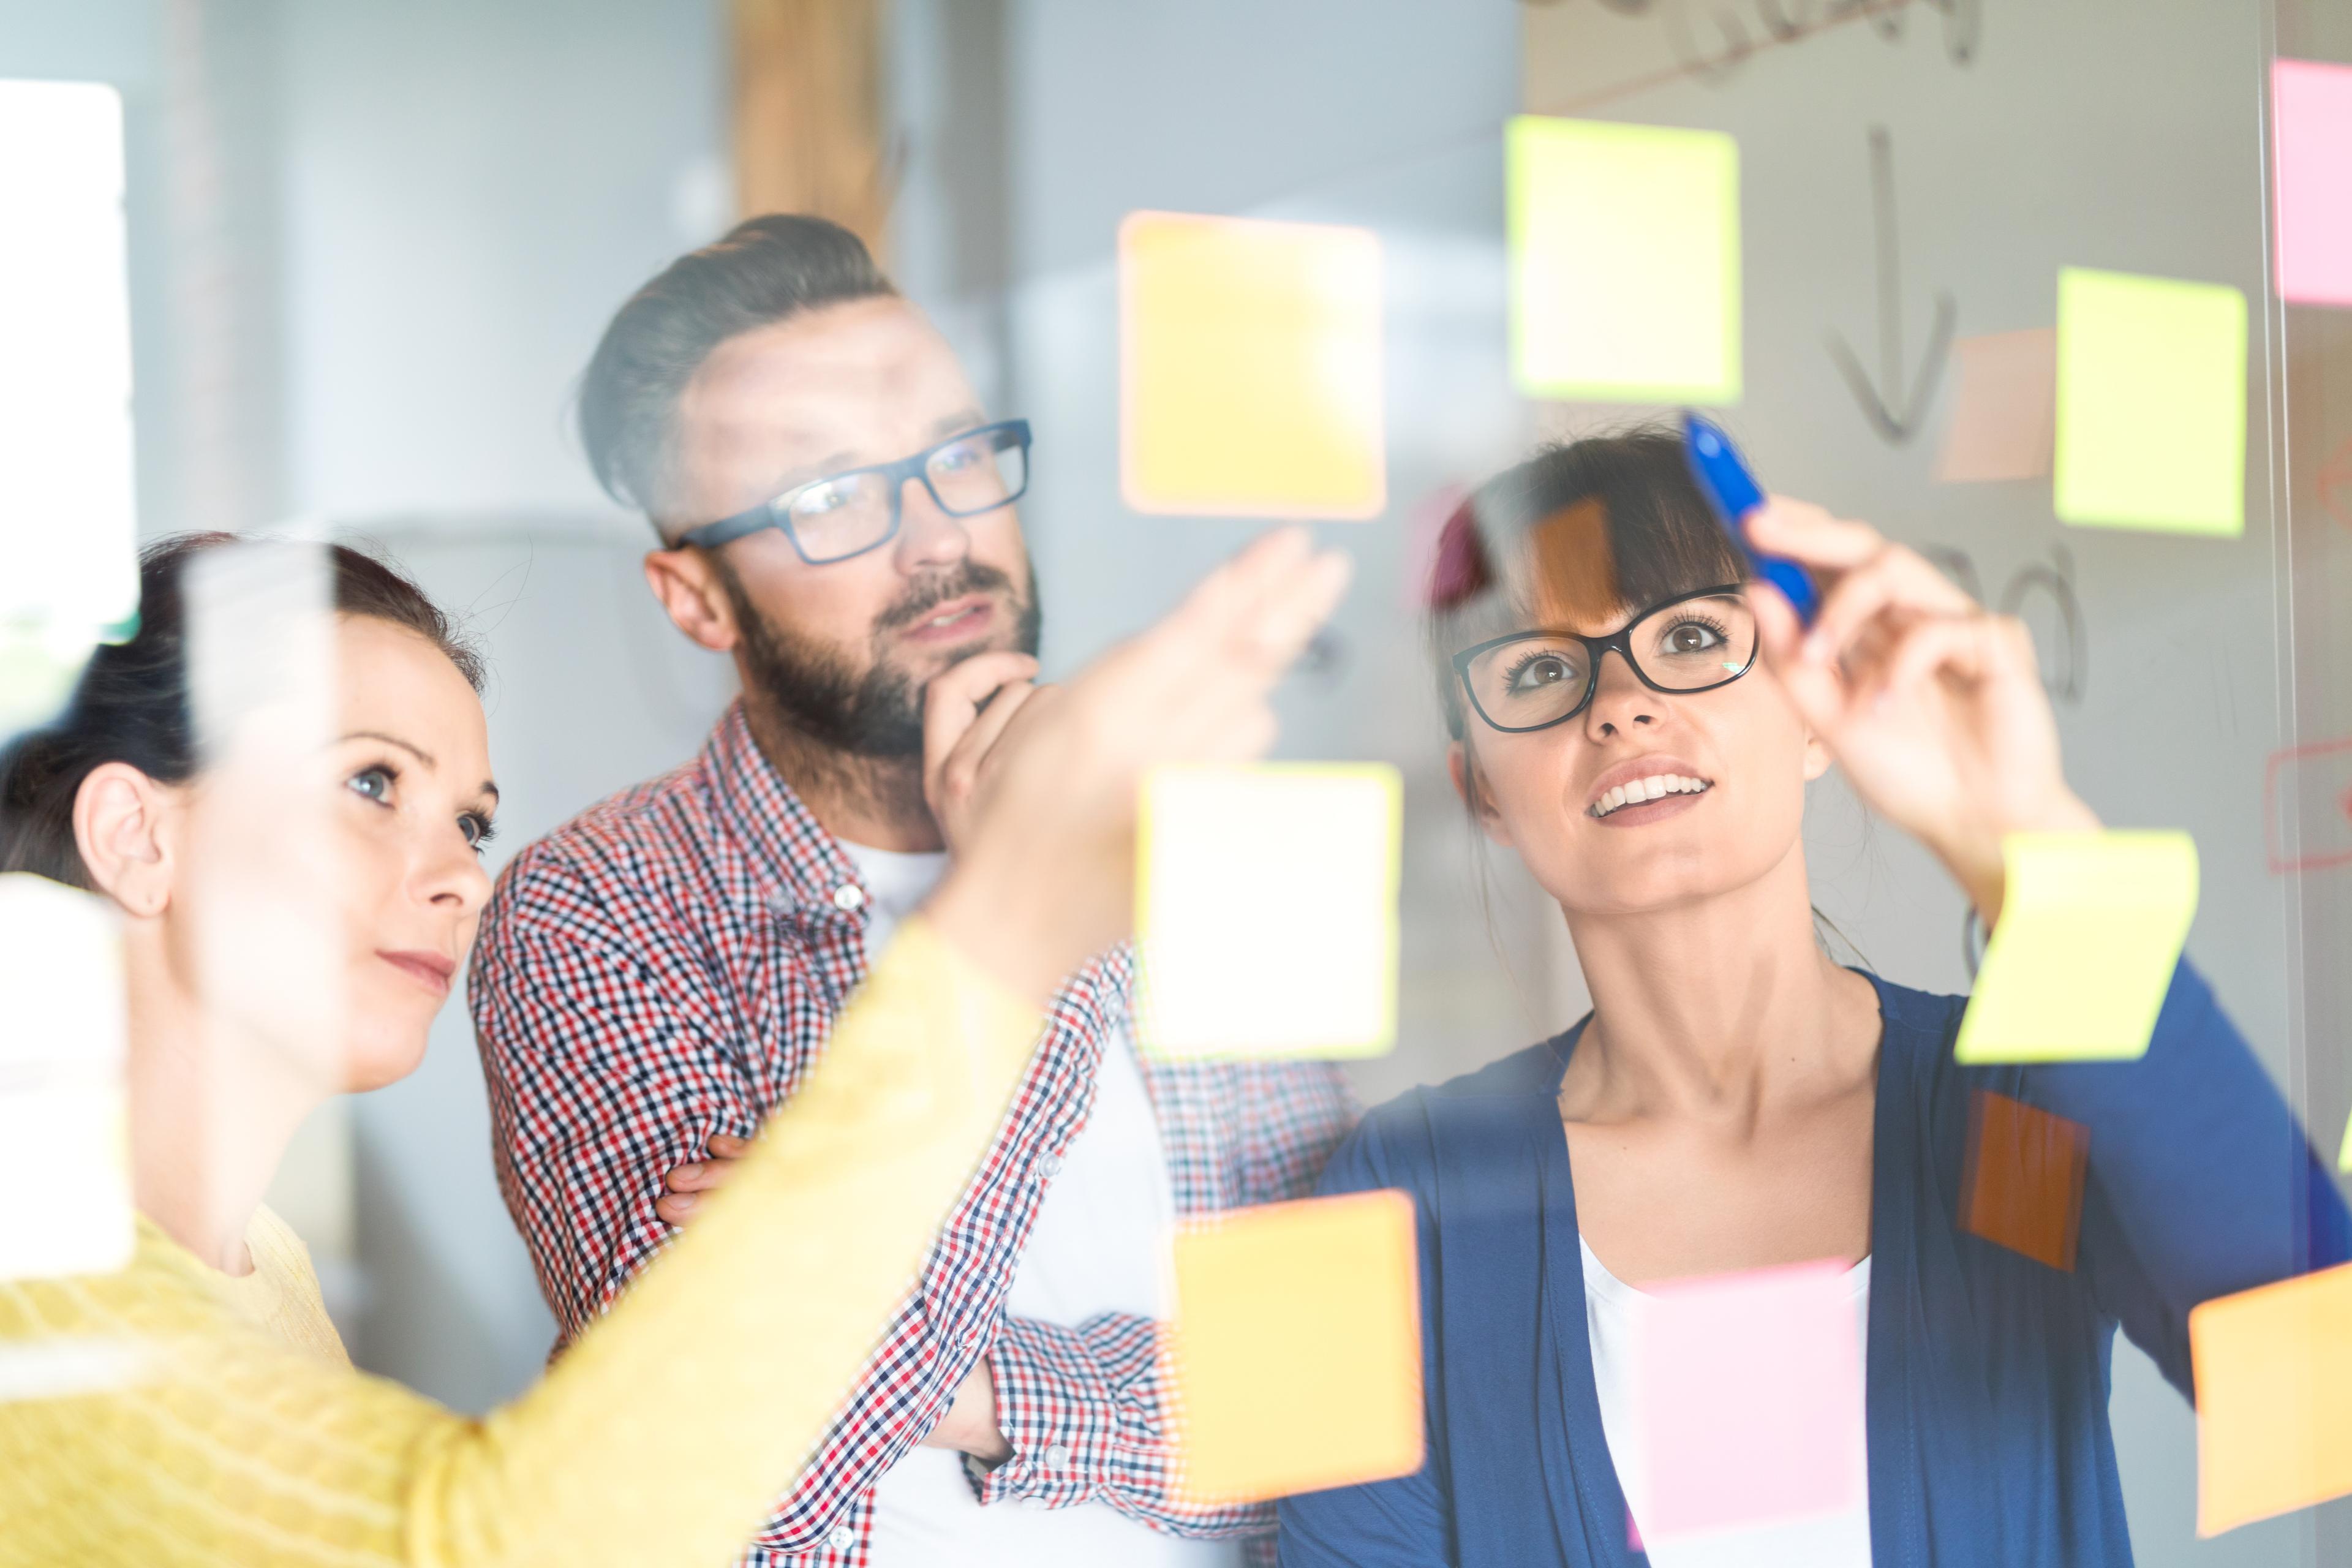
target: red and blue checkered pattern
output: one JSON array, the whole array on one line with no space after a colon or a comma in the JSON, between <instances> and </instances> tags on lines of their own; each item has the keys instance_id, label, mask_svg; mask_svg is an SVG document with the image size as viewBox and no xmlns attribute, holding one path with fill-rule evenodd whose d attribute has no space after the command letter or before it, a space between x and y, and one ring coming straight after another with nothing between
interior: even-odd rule
<instances>
[{"instance_id":1,"label":"red and blue checkered pattern","mask_svg":"<svg viewBox=\"0 0 2352 1568\"><path fill-rule=\"evenodd\" d=\"M614 1300L671 1234L654 1208L667 1170L700 1157L714 1134L751 1135L813 1068L843 1002L863 979L866 895L852 864L757 750L739 703L693 763L600 804L518 855L501 877L472 960L468 995L490 1093L499 1179L567 1342ZM973 1480L982 1501L1104 1502L1156 1528L1191 1536L1251 1535L1252 1556L1271 1562L1270 1506L1205 1508L1174 1497L1154 1322L1110 1313L1072 1328L1005 1316L1003 1304L1055 1163L1087 1120L1103 1040L1127 1010L1132 958L1123 951L1100 958L1074 978L1049 1010L1046 1036L990 1150L832 1427L743 1560L761 1568L789 1563L845 1568L867 1563L874 1482L934 1425L979 1357L988 1355L1013 1458ZM1336 1069L1322 1064L1144 1064L1180 1215L1300 1196L1354 1120L1354 1104Z\"/></svg>"}]
</instances>

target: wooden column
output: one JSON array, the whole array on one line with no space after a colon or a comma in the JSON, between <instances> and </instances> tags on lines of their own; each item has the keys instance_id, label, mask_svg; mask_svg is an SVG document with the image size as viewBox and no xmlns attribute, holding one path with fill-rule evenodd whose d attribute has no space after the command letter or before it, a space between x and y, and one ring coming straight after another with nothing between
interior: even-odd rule
<instances>
[{"instance_id":1,"label":"wooden column","mask_svg":"<svg viewBox=\"0 0 2352 1568\"><path fill-rule=\"evenodd\" d=\"M888 216L896 183L896 156L887 142L884 89L886 0L731 0L734 65L734 143L738 200L742 216L792 211L825 216L857 233L887 265Z\"/></svg>"}]
</instances>

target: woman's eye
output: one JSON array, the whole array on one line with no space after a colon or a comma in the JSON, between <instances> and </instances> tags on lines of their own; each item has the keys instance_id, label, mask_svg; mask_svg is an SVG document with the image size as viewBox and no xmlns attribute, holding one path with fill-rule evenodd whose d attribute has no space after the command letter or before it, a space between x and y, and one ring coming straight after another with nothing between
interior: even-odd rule
<instances>
[{"instance_id":1,"label":"woman's eye","mask_svg":"<svg viewBox=\"0 0 2352 1568\"><path fill-rule=\"evenodd\" d=\"M1677 654L1702 652L1720 645L1724 639L1716 629L1702 623L1685 622L1676 626L1668 632L1665 644L1668 652Z\"/></svg>"},{"instance_id":2,"label":"woman's eye","mask_svg":"<svg viewBox=\"0 0 2352 1568\"><path fill-rule=\"evenodd\" d=\"M364 769L347 779L347 787L363 797L380 805L389 805L394 776L392 770L380 766Z\"/></svg>"},{"instance_id":3,"label":"woman's eye","mask_svg":"<svg viewBox=\"0 0 2352 1568\"><path fill-rule=\"evenodd\" d=\"M462 814L458 820L461 833L468 847L478 851L494 837L494 830L488 819L472 813Z\"/></svg>"},{"instance_id":4,"label":"woman's eye","mask_svg":"<svg viewBox=\"0 0 2352 1568\"><path fill-rule=\"evenodd\" d=\"M1516 672L1510 684L1514 689L1522 690L1562 681L1570 677L1565 661L1556 657L1545 656L1531 659Z\"/></svg>"}]
</instances>

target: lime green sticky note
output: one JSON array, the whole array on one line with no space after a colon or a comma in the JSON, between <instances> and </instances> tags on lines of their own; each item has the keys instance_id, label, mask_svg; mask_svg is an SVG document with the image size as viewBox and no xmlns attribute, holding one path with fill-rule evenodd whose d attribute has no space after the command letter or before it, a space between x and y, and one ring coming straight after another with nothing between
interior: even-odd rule
<instances>
[{"instance_id":1,"label":"lime green sticky note","mask_svg":"<svg viewBox=\"0 0 2352 1568\"><path fill-rule=\"evenodd\" d=\"M1741 394L1741 299L1738 146L1722 132L1521 115L1507 122L1506 150L1513 374L1522 393L1549 398L1710 405L1736 404Z\"/></svg>"},{"instance_id":2,"label":"lime green sticky note","mask_svg":"<svg viewBox=\"0 0 2352 1568\"><path fill-rule=\"evenodd\" d=\"M2070 268L2059 273L2054 503L2058 517L2071 524L2236 537L2244 528L2248 329L2246 297L2232 287Z\"/></svg>"},{"instance_id":3,"label":"lime green sticky note","mask_svg":"<svg viewBox=\"0 0 2352 1568\"><path fill-rule=\"evenodd\" d=\"M2347 1121L2346 1131L2340 1146L2337 1165L2339 1172L2352 1173L2352 1121Z\"/></svg>"},{"instance_id":4,"label":"lime green sticky note","mask_svg":"<svg viewBox=\"0 0 2352 1568\"><path fill-rule=\"evenodd\" d=\"M1138 1040L1148 1052L1163 1057L1360 1057L1383 1054L1396 1040L1402 784L1395 768L1372 763L1162 768L1146 777L1139 813L1137 899L1142 983L1137 1007Z\"/></svg>"},{"instance_id":5,"label":"lime green sticky note","mask_svg":"<svg viewBox=\"0 0 2352 1568\"><path fill-rule=\"evenodd\" d=\"M2145 1053L2193 916L2200 880L2194 840L2178 831L2013 834L2003 841L2006 884L2002 911L1989 942L1956 1042L1956 1059L1964 1064L2137 1058Z\"/></svg>"}]
</instances>

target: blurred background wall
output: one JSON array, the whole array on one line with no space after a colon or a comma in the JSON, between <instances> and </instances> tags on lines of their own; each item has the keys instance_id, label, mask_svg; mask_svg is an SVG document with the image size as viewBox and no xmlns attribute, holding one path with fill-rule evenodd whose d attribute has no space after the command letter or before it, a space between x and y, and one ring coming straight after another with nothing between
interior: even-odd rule
<instances>
[{"instance_id":1,"label":"blurred background wall","mask_svg":"<svg viewBox=\"0 0 2352 1568\"><path fill-rule=\"evenodd\" d=\"M1040 477L1024 514L1044 586L1048 669L1063 672L1156 615L1253 525L1132 514L1118 489L1114 233L1136 207L1357 223L1380 233L1387 274L1388 515L1322 529L1359 554L1332 659L1284 690L1286 754L1392 760L1408 781L1402 1044L1354 1071L1369 1099L1465 1069L1569 1023L1585 1001L1556 917L1512 869L1478 856L1444 779L1440 731L1407 605L1409 543L1450 495L1555 433L1625 411L1528 405L1512 393L1505 356L1501 123L1524 107L1736 130L1748 172L1749 398L1732 418L1779 483L1875 519L1910 542L1965 547L1993 587L2061 542L2078 556L2093 658L2088 691L2061 715L2086 795L2123 823L2189 825L2206 853L2206 906L2190 945L2327 1141L2352 1089L2339 1063L2341 891L2269 877L2259 814L2266 754L2348 719L2318 678L2345 650L2318 607L2340 600L2344 553L2313 499L2317 460L2292 421L2352 405L2321 327L2258 310L2249 536L2234 547L2062 534L2042 492L1925 488L1948 397L1901 449L1872 437L1822 351L1831 325L1872 353L1867 122L1893 126L1915 355L1935 288L1956 291L1962 333L2048 323L2051 258L2233 281L2264 301L2259 84L2270 47L2352 47L2313 6L2241 0L1921 0L1899 37L1853 25L1714 76L1679 71L1670 26L1763 7L1470 0L0 0L0 75L112 82L126 107L141 529L151 535L189 527L324 526L381 542L469 620L491 655L491 737L506 802L494 863L598 797L688 759L732 691L730 671L672 634L637 580L647 531L594 491L568 425L571 386L612 309L673 255L723 232L747 189L881 193L878 233L902 286L940 321L994 408L1036 423ZM492 1182L481 1076L463 1008L449 1009L419 1075L320 1119L274 1199L313 1241L359 1360L467 1409L520 1388L544 1357L552 1329ZM1820 787L1807 834L1822 906L1873 965L1938 990L1966 985L1958 895L1896 834L1871 828L1833 782ZM2141 1560L2156 1565L2310 1561L2323 1513L2194 1542L2192 1417L2127 1346L2117 1352L2116 1434ZM794 124L811 91L839 106L830 162L745 159L743 125ZM815 17L851 62L842 80L764 53ZM1980 22L1979 53L1957 64L1945 28L1964 10Z\"/></svg>"}]
</instances>

